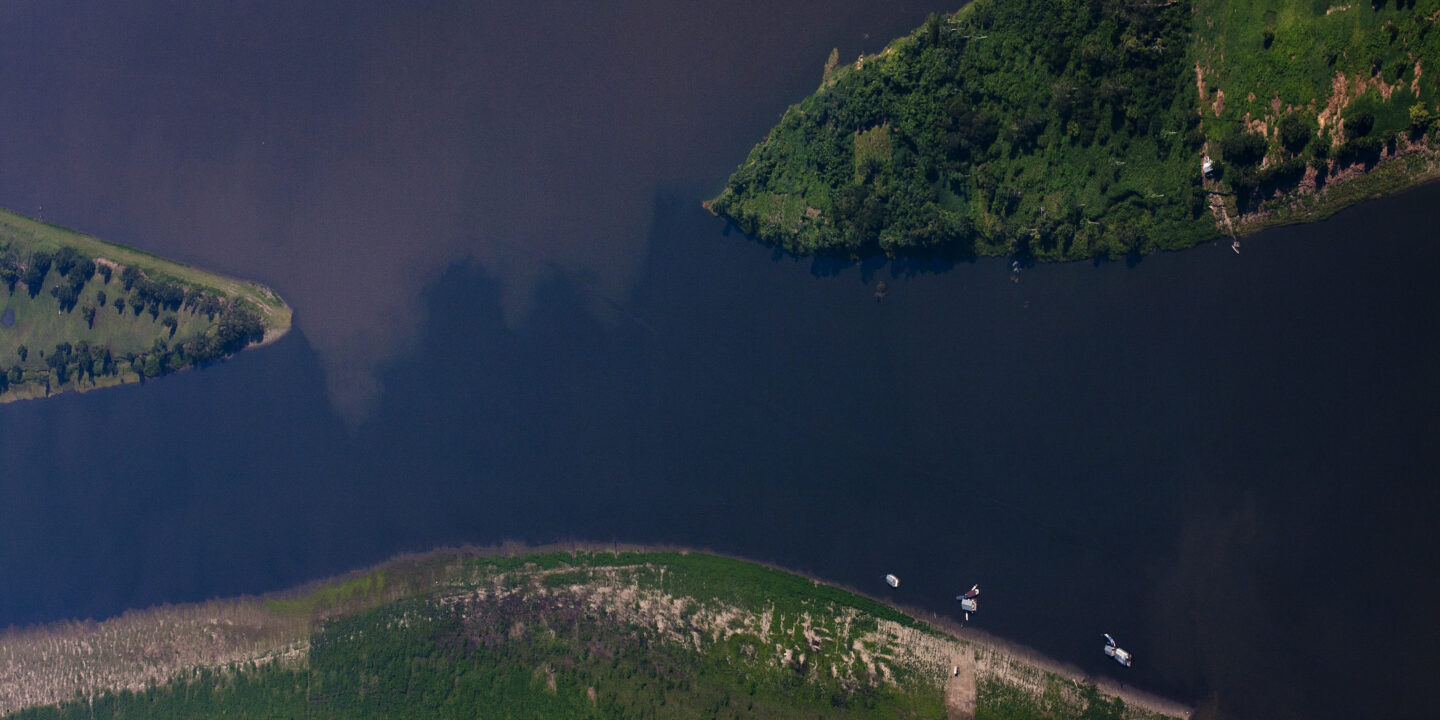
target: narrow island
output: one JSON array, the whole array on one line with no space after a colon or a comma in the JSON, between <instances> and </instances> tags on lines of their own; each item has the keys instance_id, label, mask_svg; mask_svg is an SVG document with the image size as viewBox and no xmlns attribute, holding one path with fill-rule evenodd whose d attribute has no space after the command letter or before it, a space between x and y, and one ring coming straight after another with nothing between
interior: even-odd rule
<instances>
[{"instance_id":1,"label":"narrow island","mask_svg":"<svg viewBox=\"0 0 1440 720\"><path fill-rule=\"evenodd\" d=\"M251 345L272 342L290 330L292 311L276 292L262 285L219 275L0 209L0 280L7 294L0 296L0 403L141 381L230 356Z\"/></svg>"},{"instance_id":2,"label":"narrow island","mask_svg":"<svg viewBox=\"0 0 1440 720\"><path fill-rule=\"evenodd\" d=\"M1440 143L1434 125L1440 110L1440 0L1278 0L1262 3L1215 0L976 0L950 16L932 15L924 26L871 55L842 64L832 51L819 90L788 111L706 207L753 237L800 255L968 257L1010 255L1020 262L1112 258L1185 248L1225 235L1236 237L1272 226L1321 219L1344 207L1440 176Z\"/></svg>"},{"instance_id":3,"label":"narrow island","mask_svg":"<svg viewBox=\"0 0 1440 720\"><path fill-rule=\"evenodd\" d=\"M1068 668L968 630L953 631L918 619L890 605L807 577L746 561L684 550L576 547L441 550L397 559L377 567L274 595L134 611L103 622L66 623L0 632L0 715L7 718L230 717L860 718L1039 718L1152 719L1190 716L1191 709Z\"/></svg>"}]
</instances>

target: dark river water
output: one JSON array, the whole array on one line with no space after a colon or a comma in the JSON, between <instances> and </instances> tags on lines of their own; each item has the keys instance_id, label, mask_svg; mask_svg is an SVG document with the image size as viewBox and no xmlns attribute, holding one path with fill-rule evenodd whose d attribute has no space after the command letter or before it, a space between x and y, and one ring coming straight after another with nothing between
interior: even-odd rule
<instances>
[{"instance_id":1,"label":"dark river water","mask_svg":"<svg viewBox=\"0 0 1440 720\"><path fill-rule=\"evenodd\" d=\"M1247 238L1240 256L1221 243L1126 263L1043 265L1012 276L1004 259L956 265L815 262L780 255L731 231L699 207L787 106L812 90L831 46L848 58L920 23L938 3L864 3L778 11L760 2L485 5L255 4L242 13L168 4L45 3L0 8L16 39L0 49L0 205L273 285L297 307L296 331L275 346L149 384L0 407L0 625L116 615L128 608L272 590L440 544L589 540L689 545L766 560L882 595L885 572L904 577L900 602L953 614L953 594L979 581L987 598L976 625L1082 667L1234 717L1430 717L1440 650L1436 533L1440 382L1436 327L1440 185L1352 208L1327 222ZM1138 660L1124 672L1100 653L1102 631L1113 633Z\"/></svg>"}]
</instances>

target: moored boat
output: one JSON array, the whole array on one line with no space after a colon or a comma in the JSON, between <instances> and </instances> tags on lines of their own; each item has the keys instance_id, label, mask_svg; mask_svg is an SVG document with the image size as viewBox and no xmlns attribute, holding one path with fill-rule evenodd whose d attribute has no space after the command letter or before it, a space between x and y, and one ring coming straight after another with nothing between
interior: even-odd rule
<instances>
[{"instance_id":1,"label":"moored boat","mask_svg":"<svg viewBox=\"0 0 1440 720\"><path fill-rule=\"evenodd\" d=\"M1120 648L1114 639L1107 632L1104 635L1107 643L1104 649L1105 654L1112 657L1119 663L1127 667L1131 667L1132 657L1130 653Z\"/></svg>"}]
</instances>

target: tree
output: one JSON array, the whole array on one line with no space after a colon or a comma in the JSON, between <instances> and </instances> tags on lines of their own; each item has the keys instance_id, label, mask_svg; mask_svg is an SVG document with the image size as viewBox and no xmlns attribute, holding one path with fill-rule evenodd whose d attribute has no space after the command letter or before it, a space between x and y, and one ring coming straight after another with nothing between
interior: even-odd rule
<instances>
[{"instance_id":1,"label":"tree","mask_svg":"<svg viewBox=\"0 0 1440 720\"><path fill-rule=\"evenodd\" d=\"M17 354L22 362L26 361L28 356L28 348L25 344L20 344L16 350Z\"/></svg>"},{"instance_id":2,"label":"tree","mask_svg":"<svg viewBox=\"0 0 1440 720\"><path fill-rule=\"evenodd\" d=\"M62 311L70 311L75 305L78 299L77 292L73 286L67 284L57 286L52 289L52 293L58 301Z\"/></svg>"},{"instance_id":3,"label":"tree","mask_svg":"<svg viewBox=\"0 0 1440 720\"><path fill-rule=\"evenodd\" d=\"M71 272L65 275L65 280L77 296L85 287L85 283L95 276L95 261L83 256L71 268Z\"/></svg>"},{"instance_id":4,"label":"tree","mask_svg":"<svg viewBox=\"0 0 1440 720\"><path fill-rule=\"evenodd\" d=\"M64 384L68 377L68 367L70 362L72 349L69 343L56 344L55 351L46 357L46 363L52 370L59 384Z\"/></svg>"},{"instance_id":5,"label":"tree","mask_svg":"<svg viewBox=\"0 0 1440 720\"><path fill-rule=\"evenodd\" d=\"M0 261L0 282L4 283L9 294L13 294L15 284L19 280L21 275L18 264L13 256L8 256Z\"/></svg>"},{"instance_id":6,"label":"tree","mask_svg":"<svg viewBox=\"0 0 1440 720\"><path fill-rule=\"evenodd\" d=\"M178 328L178 323L177 318L173 315L166 315L161 324L169 329L169 336L173 338Z\"/></svg>"},{"instance_id":7,"label":"tree","mask_svg":"<svg viewBox=\"0 0 1440 720\"><path fill-rule=\"evenodd\" d=\"M112 304L116 309L118 314L123 314L125 303L125 299L122 297L115 297Z\"/></svg>"},{"instance_id":8,"label":"tree","mask_svg":"<svg viewBox=\"0 0 1440 720\"><path fill-rule=\"evenodd\" d=\"M185 300L185 290L176 284L162 281L149 284L148 291L159 304L170 310L179 310Z\"/></svg>"},{"instance_id":9,"label":"tree","mask_svg":"<svg viewBox=\"0 0 1440 720\"><path fill-rule=\"evenodd\" d=\"M1345 118L1345 133L1350 139L1362 137L1368 135L1373 128L1375 119L1373 112L1366 110L1360 110Z\"/></svg>"},{"instance_id":10,"label":"tree","mask_svg":"<svg viewBox=\"0 0 1440 720\"><path fill-rule=\"evenodd\" d=\"M1239 166L1252 166L1257 165L1263 160L1266 153L1267 145L1264 136L1251 132L1241 132L1224 139L1221 143L1222 156L1226 161Z\"/></svg>"},{"instance_id":11,"label":"tree","mask_svg":"<svg viewBox=\"0 0 1440 720\"><path fill-rule=\"evenodd\" d=\"M102 277L104 284L108 284L110 282L112 274L112 268L107 264L99 264L98 271Z\"/></svg>"},{"instance_id":12,"label":"tree","mask_svg":"<svg viewBox=\"0 0 1440 720\"><path fill-rule=\"evenodd\" d=\"M93 260L82 257L74 265L67 274L67 279L70 285L79 292L84 286L95 274L96 266Z\"/></svg>"},{"instance_id":13,"label":"tree","mask_svg":"<svg viewBox=\"0 0 1440 720\"><path fill-rule=\"evenodd\" d=\"M75 372L77 378L82 378L88 374L93 378L92 365L94 358L87 342L81 340L76 348L72 359L76 367Z\"/></svg>"},{"instance_id":14,"label":"tree","mask_svg":"<svg viewBox=\"0 0 1440 720\"><path fill-rule=\"evenodd\" d=\"M43 284L44 279L50 268L53 259L52 255L44 251L37 251L31 255L29 264L22 277L27 287L30 297L33 298L37 296Z\"/></svg>"},{"instance_id":15,"label":"tree","mask_svg":"<svg viewBox=\"0 0 1440 720\"><path fill-rule=\"evenodd\" d=\"M83 258L75 248L66 246L56 253L53 261L57 274L63 277L68 275L71 271Z\"/></svg>"},{"instance_id":16,"label":"tree","mask_svg":"<svg viewBox=\"0 0 1440 720\"><path fill-rule=\"evenodd\" d=\"M226 309L221 315L217 324L206 331L206 335L196 343L194 357L197 362L217 358L237 352L252 342L257 342L263 338L264 326L256 312L237 304Z\"/></svg>"},{"instance_id":17,"label":"tree","mask_svg":"<svg viewBox=\"0 0 1440 720\"><path fill-rule=\"evenodd\" d=\"M133 266L128 266L121 272L121 278L124 289L127 291L131 290L134 285L140 278L140 271Z\"/></svg>"},{"instance_id":18,"label":"tree","mask_svg":"<svg viewBox=\"0 0 1440 720\"><path fill-rule=\"evenodd\" d=\"M1296 115L1291 114L1284 117L1279 124L1279 135L1282 146L1293 154L1299 154L1310 140L1312 134L1308 125Z\"/></svg>"},{"instance_id":19,"label":"tree","mask_svg":"<svg viewBox=\"0 0 1440 720\"><path fill-rule=\"evenodd\" d=\"M115 369L112 357L107 346L103 351L99 351L95 353L90 373L92 377L99 375L106 375L113 374Z\"/></svg>"},{"instance_id":20,"label":"tree","mask_svg":"<svg viewBox=\"0 0 1440 720\"><path fill-rule=\"evenodd\" d=\"M1428 128L1429 124L1433 121L1434 117L1430 110L1422 103L1415 103L1409 110L1409 116L1410 126L1412 130L1418 133L1422 133Z\"/></svg>"}]
</instances>

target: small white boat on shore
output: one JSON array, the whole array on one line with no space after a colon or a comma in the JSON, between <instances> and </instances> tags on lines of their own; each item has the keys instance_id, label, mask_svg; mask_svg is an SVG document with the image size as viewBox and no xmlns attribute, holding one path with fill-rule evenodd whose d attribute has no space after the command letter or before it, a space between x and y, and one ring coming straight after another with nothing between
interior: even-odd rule
<instances>
[{"instance_id":1,"label":"small white boat on shore","mask_svg":"<svg viewBox=\"0 0 1440 720\"><path fill-rule=\"evenodd\" d=\"M896 575L892 574L887 574L885 577L885 582L893 588L898 588L900 584L900 579Z\"/></svg>"},{"instance_id":2,"label":"small white boat on shore","mask_svg":"<svg viewBox=\"0 0 1440 720\"><path fill-rule=\"evenodd\" d=\"M1107 632L1104 636L1107 642L1104 650L1105 654L1112 657L1119 663L1127 667L1131 667L1132 657L1130 653L1120 648L1114 639Z\"/></svg>"}]
</instances>

